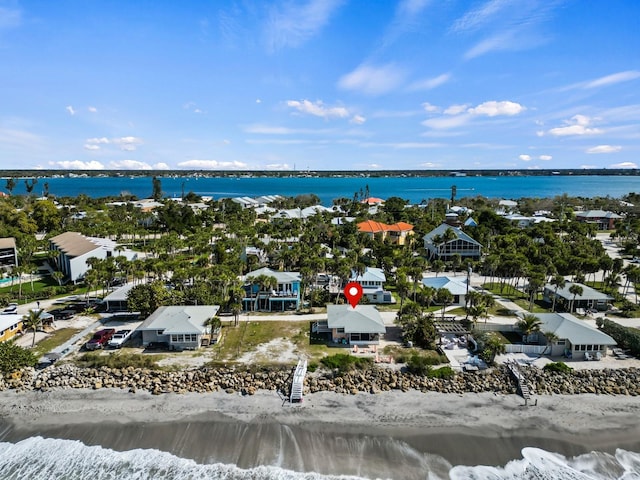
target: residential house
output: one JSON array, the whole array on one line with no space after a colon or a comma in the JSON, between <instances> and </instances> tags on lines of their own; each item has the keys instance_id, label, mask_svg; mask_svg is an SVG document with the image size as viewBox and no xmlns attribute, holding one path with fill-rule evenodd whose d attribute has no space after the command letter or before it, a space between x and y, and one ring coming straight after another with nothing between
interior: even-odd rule
<instances>
[{"instance_id":1,"label":"residential house","mask_svg":"<svg viewBox=\"0 0 640 480\"><path fill-rule=\"evenodd\" d=\"M463 258L479 259L481 255L482 245L460 229L443 223L424 236L424 247L427 251L430 259L450 260L453 255L459 254Z\"/></svg>"},{"instance_id":2,"label":"residential house","mask_svg":"<svg viewBox=\"0 0 640 480\"><path fill-rule=\"evenodd\" d=\"M265 267L245 274L244 282L245 297L243 299L243 310L248 311L260 310L269 312L276 311L297 310L300 305L300 291L301 277L299 272L287 272L275 271L269 268ZM272 285L261 285L256 281L261 277L272 277L275 279Z\"/></svg>"},{"instance_id":3,"label":"residential house","mask_svg":"<svg viewBox=\"0 0 640 480\"><path fill-rule=\"evenodd\" d=\"M106 311L111 312L118 312L123 311L123 312L128 310L128 306L127 304L129 292L135 285L134 283L128 283L115 290L105 297L104 296L103 302L106 307Z\"/></svg>"},{"instance_id":4,"label":"residential house","mask_svg":"<svg viewBox=\"0 0 640 480\"><path fill-rule=\"evenodd\" d=\"M403 222L399 222L391 225L371 220L368 220L357 224L359 232L363 233L372 238L378 238L381 240L387 240L396 245L405 245L413 234L413 225Z\"/></svg>"},{"instance_id":5,"label":"residential house","mask_svg":"<svg viewBox=\"0 0 640 480\"><path fill-rule=\"evenodd\" d=\"M607 348L615 346L616 342L612 337L580 320L568 313L549 313L535 315L541 322L540 332L537 339L540 344L545 344L544 332L551 332L558 338L546 353L552 356L564 355L581 361L585 356L585 351L595 356L598 352L602 356L606 356ZM535 335L529 335L529 341L536 340Z\"/></svg>"},{"instance_id":6,"label":"residential house","mask_svg":"<svg viewBox=\"0 0 640 480\"><path fill-rule=\"evenodd\" d=\"M327 320L319 320L313 327L314 333L323 333L328 334L332 342L344 342L353 345L379 345L380 337L387 331L379 311L373 305L359 305L354 308L348 305L339 305L331 304L327 306Z\"/></svg>"},{"instance_id":7,"label":"residential house","mask_svg":"<svg viewBox=\"0 0 640 480\"><path fill-rule=\"evenodd\" d=\"M13 314L0 314L0 342L8 341L12 339L19 334L23 333L23 315L15 313Z\"/></svg>"},{"instance_id":8,"label":"residential house","mask_svg":"<svg viewBox=\"0 0 640 480\"><path fill-rule=\"evenodd\" d=\"M151 314L136 330L141 332L142 338L142 344L145 348L152 342L165 342L171 350L197 349L202 345L211 343L209 321L216 316L219 309L218 305L194 306L179 305L181 306L166 306L160 307Z\"/></svg>"},{"instance_id":9,"label":"residential house","mask_svg":"<svg viewBox=\"0 0 640 480\"><path fill-rule=\"evenodd\" d=\"M582 284L567 281L564 287L560 288L556 291L556 286L549 284L545 285L543 291L543 301L553 304L553 299L557 294L556 307L567 310L579 308L590 309L595 309L601 311L607 310L608 303L615 299L609 295ZM579 285L583 290L582 294L574 296L569 289L574 285Z\"/></svg>"},{"instance_id":10,"label":"residential house","mask_svg":"<svg viewBox=\"0 0 640 480\"><path fill-rule=\"evenodd\" d=\"M90 267L86 262L91 258L103 259L122 255L129 260L133 260L137 258L137 254L131 250L125 249L121 251L116 251L118 247L116 242L108 239L93 237L88 237L76 232L65 232L50 239L50 248L59 252L55 260L56 268L64 273L67 279L75 283L81 281Z\"/></svg>"},{"instance_id":11,"label":"residential house","mask_svg":"<svg viewBox=\"0 0 640 480\"><path fill-rule=\"evenodd\" d=\"M8 270L18 265L18 260L16 242L14 237L8 237L4 238L0 238L0 268Z\"/></svg>"},{"instance_id":12,"label":"residential house","mask_svg":"<svg viewBox=\"0 0 640 480\"><path fill-rule=\"evenodd\" d=\"M370 303L382 304L395 303L396 301L390 292L384 290L384 284L386 281L386 277L383 270L379 268L370 267L366 267L365 271L361 274L359 274L353 269L349 281L359 283L363 289L363 294Z\"/></svg>"},{"instance_id":13,"label":"residential house","mask_svg":"<svg viewBox=\"0 0 640 480\"><path fill-rule=\"evenodd\" d=\"M615 229L615 222L623 218L622 216L610 211L596 210L591 210L587 211L581 211L575 212L575 217L578 222L596 224L599 230L611 230Z\"/></svg>"},{"instance_id":14,"label":"residential house","mask_svg":"<svg viewBox=\"0 0 640 480\"><path fill-rule=\"evenodd\" d=\"M473 287L467 284L466 278L462 277L457 278L455 277L441 276L439 277L431 277L423 278L422 282L424 286L433 288L437 290L443 288L449 291L453 296L453 300L452 305L466 306L466 297L468 293L477 291Z\"/></svg>"}]
</instances>

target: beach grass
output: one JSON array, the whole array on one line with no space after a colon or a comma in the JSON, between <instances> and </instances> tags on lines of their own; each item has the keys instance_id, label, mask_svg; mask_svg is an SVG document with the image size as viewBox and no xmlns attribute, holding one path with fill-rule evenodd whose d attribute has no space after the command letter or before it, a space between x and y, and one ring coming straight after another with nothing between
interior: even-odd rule
<instances>
[{"instance_id":1,"label":"beach grass","mask_svg":"<svg viewBox=\"0 0 640 480\"><path fill-rule=\"evenodd\" d=\"M62 328L54 331L47 337L37 343L33 351L37 356L41 356L68 341L75 335L81 331L81 329L67 328ZM33 333L27 332L26 336Z\"/></svg>"}]
</instances>

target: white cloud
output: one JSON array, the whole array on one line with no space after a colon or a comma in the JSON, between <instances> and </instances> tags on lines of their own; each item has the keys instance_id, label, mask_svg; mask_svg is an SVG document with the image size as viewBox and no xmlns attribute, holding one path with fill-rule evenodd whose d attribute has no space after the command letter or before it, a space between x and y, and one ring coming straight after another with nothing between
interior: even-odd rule
<instances>
[{"instance_id":1,"label":"white cloud","mask_svg":"<svg viewBox=\"0 0 640 480\"><path fill-rule=\"evenodd\" d=\"M430 90L446 83L450 80L452 74L446 73L438 76L421 80L415 82L409 86L409 90L415 91L416 90Z\"/></svg>"},{"instance_id":2,"label":"white cloud","mask_svg":"<svg viewBox=\"0 0 640 480\"><path fill-rule=\"evenodd\" d=\"M258 98L257 100L256 98L256 103L258 104L262 103L262 100Z\"/></svg>"},{"instance_id":3,"label":"white cloud","mask_svg":"<svg viewBox=\"0 0 640 480\"><path fill-rule=\"evenodd\" d=\"M427 102L426 102L422 104L422 106L426 112L433 113L439 112L440 111L440 107L433 105Z\"/></svg>"},{"instance_id":4,"label":"white cloud","mask_svg":"<svg viewBox=\"0 0 640 480\"><path fill-rule=\"evenodd\" d=\"M86 162L78 160L73 161L59 161L54 163L62 169L73 170L102 170L105 168L103 164L97 161L92 161Z\"/></svg>"},{"instance_id":5,"label":"white cloud","mask_svg":"<svg viewBox=\"0 0 640 480\"><path fill-rule=\"evenodd\" d=\"M110 162L110 168L114 169L131 170L152 170L153 168L149 163L133 160L122 160L120 161L114 161Z\"/></svg>"},{"instance_id":6,"label":"white cloud","mask_svg":"<svg viewBox=\"0 0 640 480\"><path fill-rule=\"evenodd\" d=\"M443 113L447 115L457 115L467 111L468 105L464 104L460 104L462 105L452 105L445 109Z\"/></svg>"},{"instance_id":7,"label":"white cloud","mask_svg":"<svg viewBox=\"0 0 640 480\"><path fill-rule=\"evenodd\" d=\"M268 50L273 51L286 47L296 47L302 44L322 30L324 26L328 24L330 17L343 2L343 0L309 0L303 4L291 2L286 4L282 10L272 9L266 31Z\"/></svg>"},{"instance_id":8,"label":"white cloud","mask_svg":"<svg viewBox=\"0 0 640 480\"><path fill-rule=\"evenodd\" d=\"M526 108L517 103L509 101L489 101L481 104L474 108L470 108L467 112L477 115L485 115L490 117L502 115L511 116L516 115L524 111Z\"/></svg>"},{"instance_id":9,"label":"white cloud","mask_svg":"<svg viewBox=\"0 0 640 480\"><path fill-rule=\"evenodd\" d=\"M584 169L592 169L601 168L596 165L592 165L584 164L582 166L581 164L579 168Z\"/></svg>"},{"instance_id":10,"label":"white cloud","mask_svg":"<svg viewBox=\"0 0 640 480\"><path fill-rule=\"evenodd\" d=\"M269 164L265 165L265 169L273 171L287 171L292 170L292 168L289 164L283 163L285 164Z\"/></svg>"},{"instance_id":11,"label":"white cloud","mask_svg":"<svg viewBox=\"0 0 640 480\"><path fill-rule=\"evenodd\" d=\"M422 125L435 129L447 129L454 128L462 126L466 124L472 119L471 115L465 114L463 115L447 116L429 119L422 122Z\"/></svg>"},{"instance_id":12,"label":"white cloud","mask_svg":"<svg viewBox=\"0 0 640 480\"><path fill-rule=\"evenodd\" d=\"M520 154L518 158L523 161L529 162L532 158L530 155L525 154Z\"/></svg>"},{"instance_id":13,"label":"white cloud","mask_svg":"<svg viewBox=\"0 0 640 480\"><path fill-rule=\"evenodd\" d=\"M635 163L631 162L624 162L615 164L609 166L609 168L626 169L637 169L638 167L639 166Z\"/></svg>"},{"instance_id":14,"label":"white cloud","mask_svg":"<svg viewBox=\"0 0 640 480\"><path fill-rule=\"evenodd\" d=\"M169 170L170 168L171 167L167 164L163 162L160 162L153 165L153 167L154 170Z\"/></svg>"},{"instance_id":15,"label":"white cloud","mask_svg":"<svg viewBox=\"0 0 640 480\"><path fill-rule=\"evenodd\" d=\"M94 151L96 150L100 150L100 146L99 145L91 144L85 144L84 147L85 149Z\"/></svg>"},{"instance_id":16,"label":"white cloud","mask_svg":"<svg viewBox=\"0 0 640 480\"><path fill-rule=\"evenodd\" d=\"M90 113L97 113L98 111L98 109L96 107L90 106L87 108Z\"/></svg>"},{"instance_id":17,"label":"white cloud","mask_svg":"<svg viewBox=\"0 0 640 480\"><path fill-rule=\"evenodd\" d=\"M343 107L325 107L321 101L312 102L308 100L297 101L295 100L290 100L286 102L288 106L302 113L316 116L327 119L334 117L342 118L346 117L350 114L347 109Z\"/></svg>"},{"instance_id":18,"label":"white cloud","mask_svg":"<svg viewBox=\"0 0 640 480\"><path fill-rule=\"evenodd\" d=\"M115 138L111 140L111 143L118 145L121 150L126 151L135 151L139 145L144 144L141 138L130 136L125 137Z\"/></svg>"},{"instance_id":19,"label":"white cloud","mask_svg":"<svg viewBox=\"0 0 640 480\"><path fill-rule=\"evenodd\" d=\"M398 87L404 80L406 76L406 72L402 69L392 64L377 67L366 65L361 65L351 72L340 78L338 82L338 87L347 90L353 90L371 95L377 95L387 93Z\"/></svg>"},{"instance_id":20,"label":"white cloud","mask_svg":"<svg viewBox=\"0 0 640 480\"><path fill-rule=\"evenodd\" d=\"M65 108L68 113L73 116L76 112L72 106L70 105L68 106L65 107Z\"/></svg>"},{"instance_id":21,"label":"white cloud","mask_svg":"<svg viewBox=\"0 0 640 480\"><path fill-rule=\"evenodd\" d=\"M541 155L537 158L542 161L548 161L552 160L553 157L550 155Z\"/></svg>"},{"instance_id":22,"label":"white cloud","mask_svg":"<svg viewBox=\"0 0 640 480\"><path fill-rule=\"evenodd\" d=\"M623 82L634 80L640 78L640 71L631 70L629 71L620 72L599 78L586 83L583 88L594 88L611 85Z\"/></svg>"},{"instance_id":23,"label":"white cloud","mask_svg":"<svg viewBox=\"0 0 640 480\"><path fill-rule=\"evenodd\" d=\"M564 121L567 125L563 127L558 127L550 129L548 133L554 136L593 135L604 133L601 129L595 128L588 128L592 121L592 119L583 115L575 115L570 120Z\"/></svg>"},{"instance_id":24,"label":"white cloud","mask_svg":"<svg viewBox=\"0 0 640 480\"><path fill-rule=\"evenodd\" d=\"M604 145L597 145L599 146L592 147L586 150L586 153L591 154L601 154L614 153L618 152L622 150L622 146Z\"/></svg>"},{"instance_id":25,"label":"white cloud","mask_svg":"<svg viewBox=\"0 0 640 480\"><path fill-rule=\"evenodd\" d=\"M464 58L468 60L484 55L493 51L506 50L512 49L514 45L513 32L503 32L503 33L492 36L480 42L470 49L464 54Z\"/></svg>"},{"instance_id":26,"label":"white cloud","mask_svg":"<svg viewBox=\"0 0 640 480\"><path fill-rule=\"evenodd\" d=\"M420 163L419 167L426 168L441 168L443 164L430 162L426 162L421 164Z\"/></svg>"},{"instance_id":27,"label":"white cloud","mask_svg":"<svg viewBox=\"0 0 640 480\"><path fill-rule=\"evenodd\" d=\"M177 166L181 168L190 169L199 169L206 170L227 169L231 170L236 169L245 169L249 166L245 163L237 161L227 161L205 160L197 160L195 159L177 163Z\"/></svg>"},{"instance_id":28,"label":"white cloud","mask_svg":"<svg viewBox=\"0 0 640 480\"><path fill-rule=\"evenodd\" d=\"M358 125L361 125L365 123L366 122L366 118L363 116L359 115L355 115L351 118L350 123Z\"/></svg>"}]
</instances>

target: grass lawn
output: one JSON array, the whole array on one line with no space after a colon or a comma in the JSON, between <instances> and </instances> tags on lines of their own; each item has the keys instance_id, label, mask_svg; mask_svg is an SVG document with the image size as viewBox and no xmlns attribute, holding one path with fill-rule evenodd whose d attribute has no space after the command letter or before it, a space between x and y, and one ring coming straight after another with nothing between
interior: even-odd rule
<instances>
[{"instance_id":1,"label":"grass lawn","mask_svg":"<svg viewBox=\"0 0 640 480\"><path fill-rule=\"evenodd\" d=\"M306 320L294 321L258 321L242 322L237 327L223 326L223 340L214 347L216 361L232 361L246 353L254 351L260 344L266 344L275 339L286 339L292 342L301 356L306 356L313 360L317 360L330 353L330 349L324 344L312 344L310 340L310 321Z\"/></svg>"},{"instance_id":2,"label":"grass lawn","mask_svg":"<svg viewBox=\"0 0 640 480\"><path fill-rule=\"evenodd\" d=\"M60 346L73 337L73 336L81 331L81 329L63 328L54 331L50 336L37 343L33 351L39 357L49 352L56 347ZM32 332L28 332L24 335L32 335Z\"/></svg>"}]
</instances>

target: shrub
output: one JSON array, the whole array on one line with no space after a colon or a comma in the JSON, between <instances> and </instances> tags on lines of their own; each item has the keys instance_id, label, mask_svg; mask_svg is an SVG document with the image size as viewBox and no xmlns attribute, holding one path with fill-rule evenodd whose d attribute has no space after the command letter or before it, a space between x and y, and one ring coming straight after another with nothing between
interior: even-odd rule
<instances>
[{"instance_id":1,"label":"shrub","mask_svg":"<svg viewBox=\"0 0 640 480\"><path fill-rule=\"evenodd\" d=\"M427 376L430 378L441 378L443 379L448 378L452 378L455 374L454 370L449 366L445 366L437 369L432 369L428 372Z\"/></svg>"},{"instance_id":2,"label":"shrub","mask_svg":"<svg viewBox=\"0 0 640 480\"><path fill-rule=\"evenodd\" d=\"M563 362L553 362L546 364L543 368L543 370L552 372L565 373L570 373L574 370Z\"/></svg>"},{"instance_id":3,"label":"shrub","mask_svg":"<svg viewBox=\"0 0 640 480\"><path fill-rule=\"evenodd\" d=\"M432 372L440 370L432 370L432 366L447 362L446 356L444 360L439 356L426 356L414 354L407 360L407 370L411 373L424 376L431 376Z\"/></svg>"},{"instance_id":4,"label":"shrub","mask_svg":"<svg viewBox=\"0 0 640 480\"><path fill-rule=\"evenodd\" d=\"M79 357L76 362L79 366L87 368L97 368L105 366L111 368L124 368L129 367L153 369L157 369L158 367L153 357L140 354L116 354L102 355L93 353L87 353Z\"/></svg>"},{"instance_id":5,"label":"shrub","mask_svg":"<svg viewBox=\"0 0 640 480\"><path fill-rule=\"evenodd\" d=\"M22 368L35 366L37 362L35 354L31 351L23 348L11 341L0 343L0 371L4 374L11 373Z\"/></svg>"},{"instance_id":6,"label":"shrub","mask_svg":"<svg viewBox=\"0 0 640 480\"><path fill-rule=\"evenodd\" d=\"M628 348L633 355L640 355L640 330L623 326L606 318L602 320L601 329L603 332L611 336L621 348Z\"/></svg>"},{"instance_id":7,"label":"shrub","mask_svg":"<svg viewBox=\"0 0 640 480\"><path fill-rule=\"evenodd\" d=\"M321 359L321 363L332 370L337 370L342 373L356 369L361 369L369 367L373 364L371 358L361 357L357 357L347 354L337 354L331 356L325 357Z\"/></svg>"}]
</instances>

